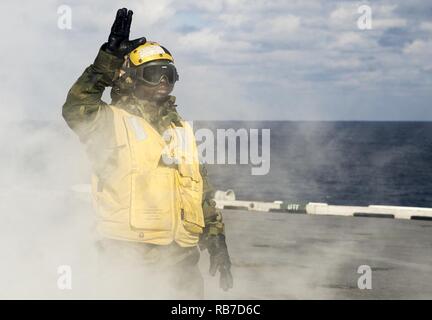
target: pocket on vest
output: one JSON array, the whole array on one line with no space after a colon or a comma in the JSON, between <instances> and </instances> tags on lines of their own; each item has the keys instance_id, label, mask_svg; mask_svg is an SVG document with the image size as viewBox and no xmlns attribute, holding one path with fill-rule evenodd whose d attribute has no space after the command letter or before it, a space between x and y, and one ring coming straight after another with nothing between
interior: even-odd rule
<instances>
[{"instance_id":1,"label":"pocket on vest","mask_svg":"<svg viewBox=\"0 0 432 320\"><path fill-rule=\"evenodd\" d=\"M172 214L174 199L174 182L172 173L168 172L153 171L147 174L140 174L135 176L133 182L133 189L131 212L131 225L136 228L145 229L150 229L156 231L167 231L171 230L172 224Z\"/></svg>"},{"instance_id":2,"label":"pocket on vest","mask_svg":"<svg viewBox=\"0 0 432 320\"><path fill-rule=\"evenodd\" d=\"M192 174L188 175L184 175L181 171L180 173L181 195L182 199L183 209L183 222L185 229L193 233L201 233L204 226L204 222L202 208L202 182L200 178Z\"/></svg>"}]
</instances>

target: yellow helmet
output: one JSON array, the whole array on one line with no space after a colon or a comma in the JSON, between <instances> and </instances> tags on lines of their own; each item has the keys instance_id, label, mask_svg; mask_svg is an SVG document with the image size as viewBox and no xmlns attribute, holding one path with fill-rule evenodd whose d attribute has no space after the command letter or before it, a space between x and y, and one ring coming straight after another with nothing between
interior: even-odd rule
<instances>
[{"instance_id":1,"label":"yellow helmet","mask_svg":"<svg viewBox=\"0 0 432 320\"><path fill-rule=\"evenodd\" d=\"M174 63L174 59L168 50L159 44L155 42L150 42L144 43L146 44L141 45L132 51L129 55L129 59L133 66L137 66L141 65L145 63L157 60L167 60Z\"/></svg>"}]
</instances>

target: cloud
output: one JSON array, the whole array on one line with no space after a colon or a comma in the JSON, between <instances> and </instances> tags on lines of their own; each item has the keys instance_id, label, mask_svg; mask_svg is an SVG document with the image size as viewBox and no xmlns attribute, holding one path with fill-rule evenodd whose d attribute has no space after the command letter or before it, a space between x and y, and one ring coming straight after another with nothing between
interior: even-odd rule
<instances>
[{"instance_id":1,"label":"cloud","mask_svg":"<svg viewBox=\"0 0 432 320\"><path fill-rule=\"evenodd\" d=\"M357 32L346 32L337 35L336 40L331 46L334 49L338 49L351 48L354 46L362 46L367 40L361 33Z\"/></svg>"},{"instance_id":2,"label":"cloud","mask_svg":"<svg viewBox=\"0 0 432 320\"><path fill-rule=\"evenodd\" d=\"M373 21L373 28L385 29L386 28L404 27L407 25L407 21L404 19L376 19L374 20Z\"/></svg>"},{"instance_id":3,"label":"cloud","mask_svg":"<svg viewBox=\"0 0 432 320\"><path fill-rule=\"evenodd\" d=\"M432 32L432 22L422 22L420 25L420 29L430 32Z\"/></svg>"},{"instance_id":4,"label":"cloud","mask_svg":"<svg viewBox=\"0 0 432 320\"><path fill-rule=\"evenodd\" d=\"M425 55L430 56L432 53L432 41L430 40L426 41L420 40L415 40L414 42L408 45L404 48L404 53L411 55L417 55L417 56L421 55Z\"/></svg>"},{"instance_id":5,"label":"cloud","mask_svg":"<svg viewBox=\"0 0 432 320\"><path fill-rule=\"evenodd\" d=\"M424 40L417 39L404 47L403 51L405 55L412 63L414 65L422 71L426 72L429 75L432 70L432 63L431 59L432 53L432 39ZM430 79L429 82L430 84Z\"/></svg>"},{"instance_id":6,"label":"cloud","mask_svg":"<svg viewBox=\"0 0 432 320\"><path fill-rule=\"evenodd\" d=\"M330 21L331 24L339 26L351 27L355 25L356 21L357 13L356 6L352 4L348 5L344 4L346 5L342 5L335 9L331 12L329 17Z\"/></svg>"},{"instance_id":7,"label":"cloud","mask_svg":"<svg viewBox=\"0 0 432 320\"><path fill-rule=\"evenodd\" d=\"M285 16L280 16L272 18L268 24L268 32L277 34L290 33L294 32L298 30L300 26L300 17L295 16L291 15L283 15Z\"/></svg>"}]
</instances>

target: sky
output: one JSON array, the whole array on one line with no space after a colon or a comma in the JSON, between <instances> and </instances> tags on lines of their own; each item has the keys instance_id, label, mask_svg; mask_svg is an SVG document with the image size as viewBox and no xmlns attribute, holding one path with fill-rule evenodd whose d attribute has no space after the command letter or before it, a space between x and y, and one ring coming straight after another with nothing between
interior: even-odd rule
<instances>
[{"instance_id":1,"label":"sky","mask_svg":"<svg viewBox=\"0 0 432 320\"><path fill-rule=\"evenodd\" d=\"M173 1L169 0L145 1L54 1L34 2L26 0L18 2L1 2L0 7L4 14L1 23L2 55L0 72L2 76L0 118L14 121L29 120L61 121L61 108L70 87L88 65L92 63L101 45L106 41L117 9L125 6L134 11L131 33L131 39L144 36L167 47L173 55L181 77L173 93L177 98L179 112L189 120L317 120L432 121L432 2L428 0L355 1L283 0L243 0ZM372 29L359 30L358 19L363 15L357 11L361 5L369 5L372 15ZM58 9L63 5L69 6L71 14L71 29L59 28L58 23L64 12ZM108 93L103 96L109 102Z\"/></svg>"}]
</instances>

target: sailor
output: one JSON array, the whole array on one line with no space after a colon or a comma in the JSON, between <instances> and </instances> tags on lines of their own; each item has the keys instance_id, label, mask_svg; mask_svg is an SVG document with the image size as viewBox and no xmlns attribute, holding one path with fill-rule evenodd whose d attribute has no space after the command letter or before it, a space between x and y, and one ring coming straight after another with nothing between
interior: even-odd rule
<instances>
[{"instance_id":1,"label":"sailor","mask_svg":"<svg viewBox=\"0 0 432 320\"><path fill-rule=\"evenodd\" d=\"M150 265L167 266L172 270L172 283L176 289L184 291L187 298L203 298L203 279L198 267L200 250L207 249L210 256L210 274L215 275L219 271L221 288L225 290L232 288L233 281L230 269L231 263L225 239L224 223L220 211L215 208L214 193L208 181L206 170L199 162L195 139L191 126L181 118L177 111L175 97L170 94L179 78L173 57L166 48L155 42L148 41L144 38L128 40L133 12L124 8L118 11L107 42L103 44L93 64L88 67L71 88L63 108L63 117L85 146L92 165L92 199L98 215L97 227L102 239L99 243L102 252L121 258L123 253L133 251ZM106 87L111 87L111 105L102 101L102 95ZM190 140L191 148L180 148L180 139ZM121 261L115 263L121 265Z\"/></svg>"}]
</instances>

